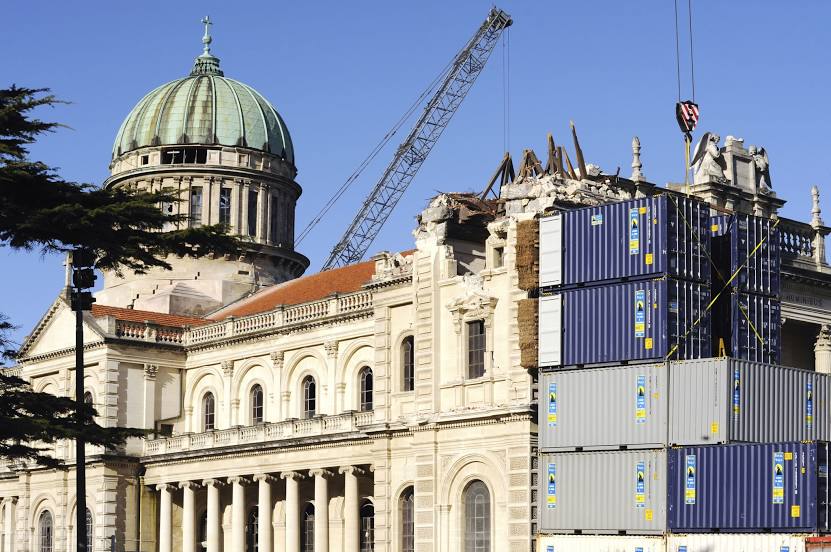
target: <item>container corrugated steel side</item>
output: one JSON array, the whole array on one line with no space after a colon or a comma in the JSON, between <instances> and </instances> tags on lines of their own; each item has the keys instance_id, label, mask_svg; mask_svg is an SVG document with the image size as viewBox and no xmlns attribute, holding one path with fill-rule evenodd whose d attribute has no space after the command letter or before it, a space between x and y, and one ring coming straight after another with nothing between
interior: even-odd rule
<instances>
[{"instance_id":1,"label":"container corrugated steel side","mask_svg":"<svg viewBox=\"0 0 831 552\"><path fill-rule=\"evenodd\" d=\"M713 308L713 354L717 356L721 354L720 348L724 344L726 355L747 360L779 364L781 360L781 307L779 299L767 296L737 292L730 293L725 292L717 300Z\"/></svg>"},{"instance_id":2,"label":"container corrugated steel side","mask_svg":"<svg viewBox=\"0 0 831 552\"><path fill-rule=\"evenodd\" d=\"M631 534L663 534L666 529L666 450L645 449L641 450L576 452L542 454L539 465L540 483L539 532L572 533L576 531L599 534L625 532Z\"/></svg>"},{"instance_id":3,"label":"container corrugated steel side","mask_svg":"<svg viewBox=\"0 0 831 552\"><path fill-rule=\"evenodd\" d=\"M561 534L557 535L537 535L537 552L665 552L666 542L664 536L630 535L570 535Z\"/></svg>"},{"instance_id":4,"label":"container corrugated steel side","mask_svg":"<svg viewBox=\"0 0 831 552\"><path fill-rule=\"evenodd\" d=\"M591 283L619 281L623 279L644 279L663 275L706 282L710 280L710 207L698 199L664 195L572 210L542 219L540 225L540 286L576 286Z\"/></svg>"},{"instance_id":5,"label":"container corrugated steel side","mask_svg":"<svg viewBox=\"0 0 831 552\"><path fill-rule=\"evenodd\" d=\"M710 300L709 286L705 284L665 278L567 290L539 299L539 367L570 366L635 361L661 360L668 357L681 359L710 357L711 353L710 313L705 310Z\"/></svg>"},{"instance_id":6,"label":"container corrugated steel side","mask_svg":"<svg viewBox=\"0 0 831 552\"><path fill-rule=\"evenodd\" d=\"M715 279L723 284L737 273L730 283L731 287L744 292L775 296L780 295L780 273L781 259L779 230L771 219L745 214L713 216L711 231L713 236L712 244L713 258L717 264L719 273Z\"/></svg>"},{"instance_id":7,"label":"container corrugated steel side","mask_svg":"<svg viewBox=\"0 0 831 552\"><path fill-rule=\"evenodd\" d=\"M831 440L831 376L811 371L726 358L710 358L658 364L647 364L562 371L541 372L539 387L540 403L538 425L540 451L550 451L660 447L670 445L720 444L731 442L761 442Z\"/></svg>"},{"instance_id":8,"label":"container corrugated steel side","mask_svg":"<svg viewBox=\"0 0 831 552\"><path fill-rule=\"evenodd\" d=\"M669 445L717 444L731 442L757 442L831 440L831 401L831 376L812 371L725 358L671 362L669 376Z\"/></svg>"},{"instance_id":9,"label":"container corrugated steel side","mask_svg":"<svg viewBox=\"0 0 831 552\"><path fill-rule=\"evenodd\" d=\"M805 538L805 550L808 552L831 552L831 536L823 535L825 536L813 536Z\"/></svg>"},{"instance_id":10,"label":"container corrugated steel side","mask_svg":"<svg viewBox=\"0 0 831 552\"><path fill-rule=\"evenodd\" d=\"M667 458L668 484L668 524L671 532L763 532L825 532L831 528L828 517L828 442L814 443L741 444L688 447L669 449Z\"/></svg>"},{"instance_id":11,"label":"container corrugated steel side","mask_svg":"<svg viewBox=\"0 0 831 552\"><path fill-rule=\"evenodd\" d=\"M666 552L806 552L806 541L811 538L811 534L746 533L748 534L671 534L666 536Z\"/></svg>"},{"instance_id":12,"label":"container corrugated steel side","mask_svg":"<svg viewBox=\"0 0 831 552\"><path fill-rule=\"evenodd\" d=\"M615 449L623 445L633 448L659 448L667 443L667 374L666 363L548 372L540 373L539 393L540 401L538 426L540 450Z\"/></svg>"}]
</instances>

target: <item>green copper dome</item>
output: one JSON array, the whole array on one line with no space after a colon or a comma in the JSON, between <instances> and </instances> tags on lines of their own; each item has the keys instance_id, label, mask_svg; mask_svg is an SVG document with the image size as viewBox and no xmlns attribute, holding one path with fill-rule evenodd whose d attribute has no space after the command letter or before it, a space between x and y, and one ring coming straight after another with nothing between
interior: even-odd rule
<instances>
[{"instance_id":1,"label":"green copper dome","mask_svg":"<svg viewBox=\"0 0 831 552\"><path fill-rule=\"evenodd\" d=\"M132 150L148 146L173 145L212 145L239 146L264 151L281 157L294 165L294 151L289 133L283 120L271 104L253 88L224 76L219 67L219 59L210 54L209 46L211 39L207 31L207 21L204 42L205 50L195 61L194 68L189 76L165 84L150 92L134 107L120 127L113 149L114 158Z\"/></svg>"}]
</instances>

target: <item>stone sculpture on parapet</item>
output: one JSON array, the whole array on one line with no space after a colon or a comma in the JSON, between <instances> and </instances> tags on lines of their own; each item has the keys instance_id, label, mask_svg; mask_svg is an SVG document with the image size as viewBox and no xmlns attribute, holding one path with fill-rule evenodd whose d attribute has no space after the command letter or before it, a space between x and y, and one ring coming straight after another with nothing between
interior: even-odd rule
<instances>
[{"instance_id":1,"label":"stone sculpture on parapet","mask_svg":"<svg viewBox=\"0 0 831 552\"><path fill-rule=\"evenodd\" d=\"M708 132L704 134L696 147L691 164L691 166L696 167L694 180L694 184L704 184L712 182L725 183L726 180L723 167L721 163L721 152L719 147L720 135Z\"/></svg>"}]
</instances>

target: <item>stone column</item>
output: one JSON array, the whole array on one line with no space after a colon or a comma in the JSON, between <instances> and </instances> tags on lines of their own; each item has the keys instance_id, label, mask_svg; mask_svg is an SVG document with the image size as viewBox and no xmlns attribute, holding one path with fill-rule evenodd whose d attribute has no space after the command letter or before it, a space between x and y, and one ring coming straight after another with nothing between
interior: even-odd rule
<instances>
[{"instance_id":1,"label":"stone column","mask_svg":"<svg viewBox=\"0 0 831 552\"><path fill-rule=\"evenodd\" d=\"M179 484L183 491L182 538L182 552L196 552L195 501L195 490L198 486L195 482L186 481Z\"/></svg>"},{"instance_id":2,"label":"stone column","mask_svg":"<svg viewBox=\"0 0 831 552\"><path fill-rule=\"evenodd\" d=\"M286 499L285 503L286 519L286 535L285 550L293 552L298 551L300 547L300 515L299 492L299 481L303 476L296 472L282 472L281 477L286 481Z\"/></svg>"},{"instance_id":3,"label":"stone column","mask_svg":"<svg viewBox=\"0 0 831 552\"><path fill-rule=\"evenodd\" d=\"M245 507L245 491L244 486L249 481L239 476L228 478L228 483L232 485L232 511L231 522L232 538L231 542L232 550L239 550L241 551L245 549L245 528L246 524Z\"/></svg>"},{"instance_id":4,"label":"stone column","mask_svg":"<svg viewBox=\"0 0 831 552\"><path fill-rule=\"evenodd\" d=\"M273 244L275 238L272 234L272 230L273 226L272 222L273 212L273 195L269 189L267 193L267 200L266 221L265 225L266 229L266 243Z\"/></svg>"},{"instance_id":5,"label":"stone column","mask_svg":"<svg viewBox=\"0 0 831 552\"><path fill-rule=\"evenodd\" d=\"M156 377L158 373L158 366L153 364L144 364L144 423L143 428L153 430L155 427L155 406L156 384Z\"/></svg>"},{"instance_id":6,"label":"stone column","mask_svg":"<svg viewBox=\"0 0 831 552\"><path fill-rule=\"evenodd\" d=\"M357 476L365 472L354 466L345 466L338 469L345 476L344 487L344 552L359 552L360 544L360 510L358 490L358 481Z\"/></svg>"},{"instance_id":7,"label":"stone column","mask_svg":"<svg viewBox=\"0 0 831 552\"><path fill-rule=\"evenodd\" d=\"M3 551L6 552L13 552L15 547L15 509L17 498L15 497L11 497L3 500L4 512L4 528Z\"/></svg>"},{"instance_id":8,"label":"stone column","mask_svg":"<svg viewBox=\"0 0 831 552\"><path fill-rule=\"evenodd\" d=\"M815 345L815 370L820 373L831 374L831 325L825 325L822 326Z\"/></svg>"},{"instance_id":9,"label":"stone column","mask_svg":"<svg viewBox=\"0 0 831 552\"><path fill-rule=\"evenodd\" d=\"M260 183L258 190L258 199L257 212L258 218L257 229L257 243L266 243L267 229L266 223L267 197L268 189L267 185Z\"/></svg>"},{"instance_id":10,"label":"stone column","mask_svg":"<svg viewBox=\"0 0 831 552\"><path fill-rule=\"evenodd\" d=\"M329 552L329 516L328 505L329 501L328 488L328 478L334 474L324 469L314 469L309 471L309 475L314 477L314 496L315 518L314 528L315 552Z\"/></svg>"},{"instance_id":11,"label":"stone column","mask_svg":"<svg viewBox=\"0 0 831 552\"><path fill-rule=\"evenodd\" d=\"M159 552L172 552L172 490L175 488L169 484L161 484L156 487L160 494L159 534Z\"/></svg>"},{"instance_id":12,"label":"stone column","mask_svg":"<svg viewBox=\"0 0 831 552\"><path fill-rule=\"evenodd\" d=\"M227 427L231 427L237 424L236 416L237 412L234 408L234 401L232 397L232 391L234 368L234 361L230 360L221 361L221 366L224 377L223 380L223 391L224 397L223 406L227 405L227 408L224 409L227 421ZM215 427L221 427L218 422Z\"/></svg>"},{"instance_id":13,"label":"stone column","mask_svg":"<svg viewBox=\"0 0 831 552\"><path fill-rule=\"evenodd\" d=\"M272 493L271 484L275 479L267 474L257 474L253 479L258 482L258 514L259 518L258 527L258 552L272 552L273 539L272 524Z\"/></svg>"},{"instance_id":14,"label":"stone column","mask_svg":"<svg viewBox=\"0 0 831 552\"><path fill-rule=\"evenodd\" d=\"M249 234L248 230L249 226L249 202L250 180L243 180L239 186L240 194L240 223L238 231L240 235L248 236Z\"/></svg>"},{"instance_id":15,"label":"stone column","mask_svg":"<svg viewBox=\"0 0 831 552\"><path fill-rule=\"evenodd\" d=\"M201 484L207 488L207 528L206 532L207 544L207 552L219 552L220 540L220 512L219 487L222 483L215 479L206 479Z\"/></svg>"}]
</instances>

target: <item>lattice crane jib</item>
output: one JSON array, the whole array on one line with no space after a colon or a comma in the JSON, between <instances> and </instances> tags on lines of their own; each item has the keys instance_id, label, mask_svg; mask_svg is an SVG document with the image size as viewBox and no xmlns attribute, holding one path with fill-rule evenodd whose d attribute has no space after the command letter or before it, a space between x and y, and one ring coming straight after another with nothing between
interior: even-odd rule
<instances>
[{"instance_id":1,"label":"lattice crane jib","mask_svg":"<svg viewBox=\"0 0 831 552\"><path fill-rule=\"evenodd\" d=\"M513 23L510 16L502 10L494 8L472 38L456 56L446 76L407 137L399 147L390 163L340 240L331 252L322 269L326 270L360 261L386 221L399 200L427 157L482 70L503 31Z\"/></svg>"}]
</instances>

